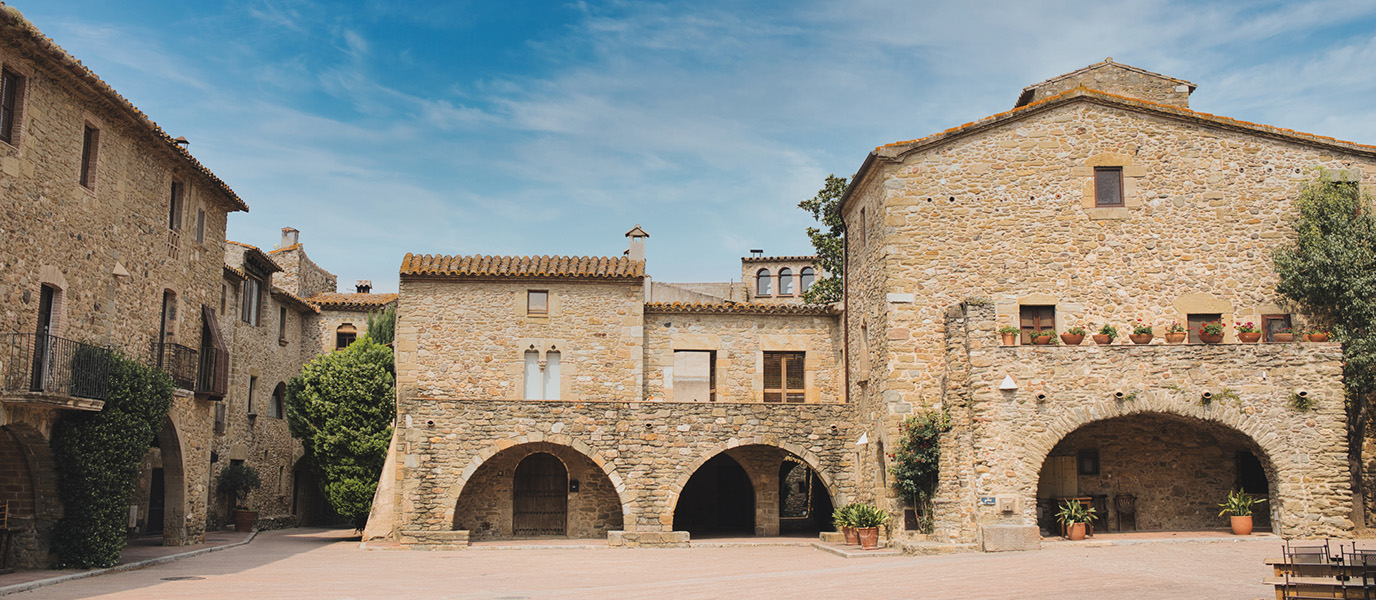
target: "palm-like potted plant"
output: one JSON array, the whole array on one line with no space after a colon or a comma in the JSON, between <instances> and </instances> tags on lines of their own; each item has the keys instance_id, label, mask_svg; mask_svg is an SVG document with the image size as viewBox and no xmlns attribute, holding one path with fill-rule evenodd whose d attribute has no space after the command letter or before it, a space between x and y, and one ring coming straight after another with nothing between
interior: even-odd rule
<instances>
[{"instance_id":1,"label":"palm-like potted plant","mask_svg":"<svg viewBox=\"0 0 1376 600\"><path fill-rule=\"evenodd\" d=\"M252 531L259 512L248 509L246 502L248 494L261 486L261 480L256 470L246 464L231 464L220 471L217 480L217 491L222 494L230 496L234 503L233 517L236 531L241 532L247 532Z\"/></svg>"},{"instance_id":2,"label":"palm-like potted plant","mask_svg":"<svg viewBox=\"0 0 1376 600\"><path fill-rule=\"evenodd\" d=\"M1165 336L1167 343L1172 344L1182 343L1187 338L1188 333L1185 327L1180 325L1178 321L1174 321L1167 328Z\"/></svg>"},{"instance_id":3,"label":"palm-like potted plant","mask_svg":"<svg viewBox=\"0 0 1376 600\"><path fill-rule=\"evenodd\" d=\"M1066 345L1079 345L1083 340L1087 332L1084 328L1077 326L1069 328L1063 333L1060 336L1061 341Z\"/></svg>"},{"instance_id":4,"label":"palm-like potted plant","mask_svg":"<svg viewBox=\"0 0 1376 600\"><path fill-rule=\"evenodd\" d=\"M1001 335L1003 345L1008 346L1016 345L1017 338L1020 334L1021 330L1017 327L1006 325L999 328L997 332Z\"/></svg>"},{"instance_id":5,"label":"palm-like potted plant","mask_svg":"<svg viewBox=\"0 0 1376 600\"><path fill-rule=\"evenodd\" d=\"M1218 504L1222 509L1218 516L1230 515L1230 523L1232 531L1235 535L1250 535L1253 529L1252 507L1256 504L1266 502L1266 498L1256 498L1239 489L1230 492L1225 502Z\"/></svg>"},{"instance_id":6,"label":"palm-like potted plant","mask_svg":"<svg viewBox=\"0 0 1376 600\"><path fill-rule=\"evenodd\" d=\"M1064 526L1067 537L1073 541L1084 540L1086 532L1086 524L1094 518L1096 509L1076 500L1068 499L1063 501L1057 513L1057 520Z\"/></svg>"},{"instance_id":7,"label":"palm-like potted plant","mask_svg":"<svg viewBox=\"0 0 1376 600\"><path fill-rule=\"evenodd\" d=\"M1103 345L1110 345L1119 336L1116 328L1109 324L1105 324L1099 329L1098 333L1093 335L1092 337L1096 344Z\"/></svg>"},{"instance_id":8,"label":"palm-like potted plant","mask_svg":"<svg viewBox=\"0 0 1376 600\"><path fill-rule=\"evenodd\" d=\"M839 531L843 533L846 545L859 545L858 535L854 523L853 510L856 504L852 503L836 508L833 513L833 523Z\"/></svg>"},{"instance_id":9,"label":"palm-like potted plant","mask_svg":"<svg viewBox=\"0 0 1376 600\"><path fill-rule=\"evenodd\" d=\"M851 512L854 525L857 531L862 550L871 550L878 548L878 528L888 522L888 514L880 508L866 504L854 504Z\"/></svg>"},{"instance_id":10,"label":"palm-like potted plant","mask_svg":"<svg viewBox=\"0 0 1376 600\"><path fill-rule=\"evenodd\" d=\"M1216 320L1202 323L1199 327L1198 336L1203 343L1214 344L1221 342L1223 338L1224 328L1225 327L1221 320Z\"/></svg>"},{"instance_id":11,"label":"palm-like potted plant","mask_svg":"<svg viewBox=\"0 0 1376 600\"><path fill-rule=\"evenodd\" d=\"M1240 323L1235 323L1237 332L1237 336L1239 340L1245 343L1254 343L1259 341L1262 333L1261 329L1252 322Z\"/></svg>"},{"instance_id":12,"label":"palm-like potted plant","mask_svg":"<svg viewBox=\"0 0 1376 600\"><path fill-rule=\"evenodd\" d=\"M1130 340L1135 344L1141 345L1150 343L1153 338L1153 330L1152 326L1143 322L1138 318L1133 325L1133 333L1129 335Z\"/></svg>"}]
</instances>

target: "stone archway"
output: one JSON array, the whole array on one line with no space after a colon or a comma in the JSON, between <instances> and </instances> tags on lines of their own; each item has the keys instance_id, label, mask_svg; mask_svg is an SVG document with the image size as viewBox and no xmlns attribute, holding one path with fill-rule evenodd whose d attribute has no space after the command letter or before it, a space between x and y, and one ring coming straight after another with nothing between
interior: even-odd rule
<instances>
[{"instance_id":1,"label":"stone archway","mask_svg":"<svg viewBox=\"0 0 1376 600\"><path fill-rule=\"evenodd\" d=\"M13 423L0 429L0 498L9 504L9 526L13 531L7 564L12 568L38 568L46 566L52 535L52 530L62 511L56 487L56 470L48 443L39 432L30 425Z\"/></svg>"},{"instance_id":2,"label":"stone archway","mask_svg":"<svg viewBox=\"0 0 1376 600\"><path fill-rule=\"evenodd\" d=\"M1218 516L1218 505L1232 489L1242 488L1268 501L1279 497L1276 491L1277 474L1269 455L1252 438L1219 422L1161 412L1141 412L1089 422L1064 436L1042 462L1037 489L1038 524L1045 536L1058 534L1054 516L1056 504L1066 498L1090 498L1097 510L1095 530L1191 531L1227 528L1227 519ZM1257 506L1254 515L1258 531L1272 529L1270 502Z\"/></svg>"},{"instance_id":3,"label":"stone archway","mask_svg":"<svg viewBox=\"0 0 1376 600\"><path fill-rule=\"evenodd\" d=\"M141 509L140 519L145 533L161 534L163 546L181 546L191 542L187 529L188 501L185 480L185 468L184 455L178 430L172 419L167 417L145 456L138 497Z\"/></svg>"},{"instance_id":4,"label":"stone archway","mask_svg":"<svg viewBox=\"0 0 1376 600\"><path fill-rule=\"evenodd\" d=\"M837 489L833 478L821 467L815 454L787 443L751 439L737 441L717 447L712 452L699 456L671 487L665 508L667 512L660 522L676 523L680 514L689 514L691 509L679 507L686 501L691 501L689 484L704 467L710 467L718 457L726 456L741 466L751 482L754 492L754 535L759 536L778 536L781 532L780 478L784 461L790 457L808 468L818 484L816 494L825 496L829 504L836 505L846 502Z\"/></svg>"},{"instance_id":5,"label":"stone archway","mask_svg":"<svg viewBox=\"0 0 1376 600\"><path fill-rule=\"evenodd\" d=\"M619 477L614 481L608 473L608 464L571 446L550 441L534 441L514 445L489 454L476 468L466 469L450 506L452 529L469 531L469 540L508 539L516 536L514 519L517 470L529 456L540 454L551 455L563 464L567 483L565 532L568 538L606 538L607 532L624 528L625 500L618 489Z\"/></svg>"}]
</instances>

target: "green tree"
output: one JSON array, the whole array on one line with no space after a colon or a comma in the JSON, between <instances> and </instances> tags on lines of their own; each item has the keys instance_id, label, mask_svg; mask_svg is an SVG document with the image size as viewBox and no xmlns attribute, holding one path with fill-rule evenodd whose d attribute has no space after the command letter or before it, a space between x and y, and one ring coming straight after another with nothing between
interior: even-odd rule
<instances>
[{"instance_id":1,"label":"green tree","mask_svg":"<svg viewBox=\"0 0 1376 600\"><path fill-rule=\"evenodd\" d=\"M367 336L380 344L386 345L392 343L394 339L396 316L396 304L393 304L381 311L371 312L367 315Z\"/></svg>"},{"instance_id":2,"label":"green tree","mask_svg":"<svg viewBox=\"0 0 1376 600\"><path fill-rule=\"evenodd\" d=\"M291 435L301 440L312 465L317 469L326 499L334 511L360 528L365 524L382 470L395 416L395 395L392 350L366 336L345 349L319 356L303 367L303 371L288 384L287 417Z\"/></svg>"},{"instance_id":3,"label":"green tree","mask_svg":"<svg viewBox=\"0 0 1376 600\"><path fill-rule=\"evenodd\" d=\"M1292 223L1296 239L1274 250L1273 258L1279 281L1276 291L1296 304L1314 320L1330 329L1336 341L1341 342L1344 356L1344 382L1347 392L1349 459L1355 490L1361 496L1364 490L1359 483L1363 467L1362 453L1370 396L1376 388L1376 218L1371 197L1361 193L1355 183L1336 182L1324 171L1318 178L1303 185L1297 201L1299 215Z\"/></svg>"},{"instance_id":4,"label":"green tree","mask_svg":"<svg viewBox=\"0 0 1376 600\"><path fill-rule=\"evenodd\" d=\"M61 565L70 568L101 568L115 565L125 544L128 510L143 460L154 438L161 429L171 407L174 385L167 373L117 353L113 355L93 347L83 347L72 360L85 370L108 365L108 396L99 412L70 412L55 424L50 444L58 475L58 489L65 515L54 527L53 544Z\"/></svg>"},{"instance_id":5,"label":"green tree","mask_svg":"<svg viewBox=\"0 0 1376 600\"><path fill-rule=\"evenodd\" d=\"M806 231L814 247L818 266L828 274L827 278L816 281L803 295L805 302L817 304L836 302L842 300L843 286L845 225L839 212L841 198L847 188L847 179L828 175L823 186L813 198L802 201L798 206L809 212L823 227L809 227Z\"/></svg>"}]
</instances>

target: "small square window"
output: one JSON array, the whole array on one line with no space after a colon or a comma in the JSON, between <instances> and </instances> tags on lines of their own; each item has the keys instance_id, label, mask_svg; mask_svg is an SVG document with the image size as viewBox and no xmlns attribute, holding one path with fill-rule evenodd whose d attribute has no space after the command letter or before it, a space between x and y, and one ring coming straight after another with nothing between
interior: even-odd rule
<instances>
[{"instance_id":1,"label":"small square window","mask_svg":"<svg viewBox=\"0 0 1376 600\"><path fill-rule=\"evenodd\" d=\"M548 315L548 292L541 290L532 290L528 291L527 306L527 314L532 315Z\"/></svg>"},{"instance_id":2,"label":"small square window","mask_svg":"<svg viewBox=\"0 0 1376 600\"><path fill-rule=\"evenodd\" d=\"M1201 343L1199 336L1199 328L1206 323L1223 320L1221 313L1199 313L1197 314L1187 314L1187 324L1190 343Z\"/></svg>"},{"instance_id":3,"label":"small square window","mask_svg":"<svg viewBox=\"0 0 1376 600\"><path fill-rule=\"evenodd\" d=\"M1120 207L1124 205L1123 188L1123 171L1121 167L1095 167L1095 207Z\"/></svg>"},{"instance_id":4,"label":"small square window","mask_svg":"<svg viewBox=\"0 0 1376 600\"><path fill-rule=\"evenodd\" d=\"M1100 475L1100 458L1098 449L1085 449L1077 451L1077 473L1080 475Z\"/></svg>"},{"instance_id":5,"label":"small square window","mask_svg":"<svg viewBox=\"0 0 1376 600\"><path fill-rule=\"evenodd\" d=\"M1020 305L1020 314L1021 343L1027 345L1032 343L1031 334L1040 331L1049 331L1056 332L1055 305Z\"/></svg>"}]
</instances>

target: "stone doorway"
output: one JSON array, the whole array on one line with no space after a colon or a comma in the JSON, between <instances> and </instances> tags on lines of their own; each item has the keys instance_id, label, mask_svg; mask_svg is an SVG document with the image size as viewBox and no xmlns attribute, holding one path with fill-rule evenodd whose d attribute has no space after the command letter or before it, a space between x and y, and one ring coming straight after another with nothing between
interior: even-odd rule
<instances>
[{"instance_id":1,"label":"stone doorway","mask_svg":"<svg viewBox=\"0 0 1376 600\"><path fill-rule=\"evenodd\" d=\"M673 530L678 531L688 531L695 538L704 535L756 535L755 518L755 491L750 478L740 463L725 453L713 457L697 469L684 487L673 514Z\"/></svg>"},{"instance_id":2,"label":"stone doorway","mask_svg":"<svg viewBox=\"0 0 1376 600\"><path fill-rule=\"evenodd\" d=\"M608 531L624 529L623 505L615 487L604 470L588 456L569 446L550 442L533 442L513 446L495 453L476 468L457 491L452 526L453 530L468 530L472 541L512 539L517 536L542 535L526 532L533 527L517 519L518 510L527 511L526 505L518 506L517 479L526 480L526 469L532 469L532 473L542 473L543 483L521 484L523 498L531 490L542 490L547 496L537 502L557 503L561 497L564 505L563 530L553 535L564 535L572 539L605 539ZM558 477L550 458L564 471L562 484ZM547 529L540 525L532 529Z\"/></svg>"},{"instance_id":3,"label":"stone doorway","mask_svg":"<svg viewBox=\"0 0 1376 600\"><path fill-rule=\"evenodd\" d=\"M1220 504L1231 490L1240 489L1269 502L1254 506L1254 530L1265 532L1273 529L1271 498L1275 498L1274 471L1267 456L1251 438L1227 426L1200 419L1160 413L1143 413L1092 422L1069 433L1056 445L1043 462L1037 492L1037 521L1043 535L1060 535L1055 516L1058 504L1065 498L1090 498L1096 509L1095 531L1199 531L1227 529L1229 519L1218 516Z\"/></svg>"},{"instance_id":4,"label":"stone doorway","mask_svg":"<svg viewBox=\"0 0 1376 600\"><path fill-rule=\"evenodd\" d=\"M182 453L178 432L169 417L164 422L163 428L155 437L144 459L135 499L137 510L133 512L131 522L136 533L161 536L163 545L178 546L188 543L186 516L187 512Z\"/></svg>"},{"instance_id":5,"label":"stone doorway","mask_svg":"<svg viewBox=\"0 0 1376 600\"><path fill-rule=\"evenodd\" d=\"M515 471L513 490L513 535L520 536L567 535L567 518L569 483L568 471L560 460L552 454L542 452L529 455L520 462Z\"/></svg>"}]
</instances>

